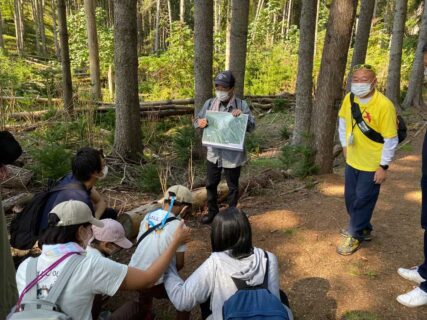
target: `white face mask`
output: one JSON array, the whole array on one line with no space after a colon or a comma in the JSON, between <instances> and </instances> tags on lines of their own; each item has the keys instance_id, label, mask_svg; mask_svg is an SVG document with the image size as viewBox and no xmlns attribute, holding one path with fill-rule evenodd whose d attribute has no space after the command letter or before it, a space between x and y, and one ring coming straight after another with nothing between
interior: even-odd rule
<instances>
[{"instance_id":1,"label":"white face mask","mask_svg":"<svg viewBox=\"0 0 427 320\"><path fill-rule=\"evenodd\" d=\"M229 92L225 91L222 91L216 90L216 96L219 100L223 102L228 100L229 98Z\"/></svg>"},{"instance_id":2,"label":"white face mask","mask_svg":"<svg viewBox=\"0 0 427 320\"><path fill-rule=\"evenodd\" d=\"M368 95L372 90L372 84L370 83L352 83L351 86L351 92L356 96L362 98Z\"/></svg>"},{"instance_id":3,"label":"white face mask","mask_svg":"<svg viewBox=\"0 0 427 320\"><path fill-rule=\"evenodd\" d=\"M98 179L101 180L105 179L108 173L108 166L104 166L104 168L102 170L102 176L98 176Z\"/></svg>"}]
</instances>

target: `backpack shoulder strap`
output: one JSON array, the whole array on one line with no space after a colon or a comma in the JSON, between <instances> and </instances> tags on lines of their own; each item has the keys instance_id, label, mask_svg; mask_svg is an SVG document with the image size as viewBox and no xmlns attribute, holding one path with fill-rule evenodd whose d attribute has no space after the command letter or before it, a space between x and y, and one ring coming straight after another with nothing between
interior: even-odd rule
<instances>
[{"instance_id":1,"label":"backpack shoulder strap","mask_svg":"<svg viewBox=\"0 0 427 320\"><path fill-rule=\"evenodd\" d=\"M37 265L38 257L34 258L31 257L30 260L27 265L26 272L26 283L30 283L31 281L37 277ZM29 299L30 300L36 300L37 298L37 286L35 285L27 292L25 296L25 300Z\"/></svg>"},{"instance_id":2,"label":"backpack shoulder strap","mask_svg":"<svg viewBox=\"0 0 427 320\"><path fill-rule=\"evenodd\" d=\"M77 253L69 258L68 262L64 265L63 270L59 277L54 284L45 300L55 305L57 301L75 270L78 264L85 258Z\"/></svg>"},{"instance_id":3,"label":"backpack shoulder strap","mask_svg":"<svg viewBox=\"0 0 427 320\"><path fill-rule=\"evenodd\" d=\"M264 279L264 281L262 285L265 289L268 289L268 285L269 271L269 260L267 251L264 250L264 255L266 259L266 269Z\"/></svg>"},{"instance_id":4,"label":"backpack shoulder strap","mask_svg":"<svg viewBox=\"0 0 427 320\"><path fill-rule=\"evenodd\" d=\"M47 192L51 193L59 191L68 190L86 190L83 184L79 183L70 183L63 186L56 186L54 187L50 190Z\"/></svg>"},{"instance_id":5,"label":"backpack shoulder strap","mask_svg":"<svg viewBox=\"0 0 427 320\"><path fill-rule=\"evenodd\" d=\"M136 246L138 246L144 238L148 236L149 234L155 230L160 226L163 224L161 223L160 223L156 225L152 227L151 227L145 231L145 233L141 235L141 236L138 240L136 244ZM170 222L174 220L178 220L178 218L176 217L170 217L165 221L165 225Z\"/></svg>"}]
</instances>

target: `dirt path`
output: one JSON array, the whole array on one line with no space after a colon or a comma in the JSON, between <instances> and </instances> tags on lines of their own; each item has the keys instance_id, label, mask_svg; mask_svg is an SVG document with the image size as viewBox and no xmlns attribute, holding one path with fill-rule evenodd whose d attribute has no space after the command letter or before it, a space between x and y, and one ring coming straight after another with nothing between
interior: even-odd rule
<instances>
[{"instance_id":1,"label":"dirt path","mask_svg":"<svg viewBox=\"0 0 427 320\"><path fill-rule=\"evenodd\" d=\"M287 181L279 183L264 195L244 198L240 206L251 215L250 219L254 234L254 245L270 251L278 256L281 270L281 286L288 294L296 319L346 319L350 320L399 319L427 319L427 306L416 309L410 309L400 305L395 300L396 296L412 289L413 285L408 281L401 279L396 272L397 268L403 266L409 267L420 263L422 259L422 230L420 226L420 208L421 196L419 186L421 162L420 155L423 133L411 142L410 151L400 151L390 170L388 179L382 188L373 219L375 239L371 242L363 244L361 249L353 255L348 257L339 256L335 251L336 245L340 239L338 228L346 226L348 220L344 205L343 192L343 169L338 169L335 174L317 177L321 181L314 190L303 190L297 193L283 195ZM194 228L194 240L189 245L183 276L185 277L201 264L208 256L210 251L209 238L210 228L199 224L195 221L189 221ZM160 319L173 319L173 307L168 303L156 303L156 312ZM194 310L194 318L199 319L198 311ZM120 299L130 299L128 294Z\"/></svg>"}]
</instances>

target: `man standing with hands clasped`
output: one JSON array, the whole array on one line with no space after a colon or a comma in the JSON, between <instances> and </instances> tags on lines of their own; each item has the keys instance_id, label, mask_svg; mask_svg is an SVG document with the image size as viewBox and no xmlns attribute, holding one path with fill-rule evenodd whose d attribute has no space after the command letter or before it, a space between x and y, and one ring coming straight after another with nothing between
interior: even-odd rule
<instances>
[{"instance_id":1,"label":"man standing with hands clasped","mask_svg":"<svg viewBox=\"0 0 427 320\"><path fill-rule=\"evenodd\" d=\"M213 147L207 147L207 179L206 184L208 204L208 214L202 217L202 223L207 224L211 223L219 210L217 199L217 188L221 178L222 169L224 172L229 190L227 200L229 206L234 208L237 204L239 195L239 181L241 166L245 163L247 159L245 150L241 151L230 150ZM249 115L246 132L254 131L255 125L255 120L251 113L246 101L237 98L234 93L235 78L230 71L223 71L216 76L215 83L216 97L207 100L198 114L194 122L194 127L203 129L209 125L206 116L206 111L213 111L230 112L235 117L239 117L242 113Z\"/></svg>"},{"instance_id":2,"label":"man standing with hands clasped","mask_svg":"<svg viewBox=\"0 0 427 320\"><path fill-rule=\"evenodd\" d=\"M388 169L398 144L397 121L396 111L392 102L375 88L377 82L375 70L372 66L363 64L353 67L352 74L351 92L344 99L339 114L339 136L346 162L345 177L345 204L350 218L348 229L342 229L340 233L343 237L343 241L337 248L337 253L344 255L351 255L359 248L361 242L372 240L372 233L371 217L380 192L380 186L386 179Z\"/></svg>"}]
</instances>

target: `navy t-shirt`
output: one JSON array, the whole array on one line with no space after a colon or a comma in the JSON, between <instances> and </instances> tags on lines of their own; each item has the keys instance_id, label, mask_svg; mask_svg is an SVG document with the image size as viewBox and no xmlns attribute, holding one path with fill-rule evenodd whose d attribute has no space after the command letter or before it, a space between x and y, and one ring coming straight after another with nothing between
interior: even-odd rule
<instances>
[{"instance_id":1,"label":"navy t-shirt","mask_svg":"<svg viewBox=\"0 0 427 320\"><path fill-rule=\"evenodd\" d=\"M41 231L42 230L46 229L48 225L48 215L55 206L60 203L65 201L72 200L76 200L81 201L85 203L89 206L93 213L95 212L93 204L90 195L92 190L88 190L83 186L84 190L80 189L71 189L63 190L52 193L47 201L44 209L40 227ZM61 179L55 187L60 186L64 186L71 183L78 184L82 184L82 182L78 180L74 177L72 173L69 173Z\"/></svg>"}]
</instances>

